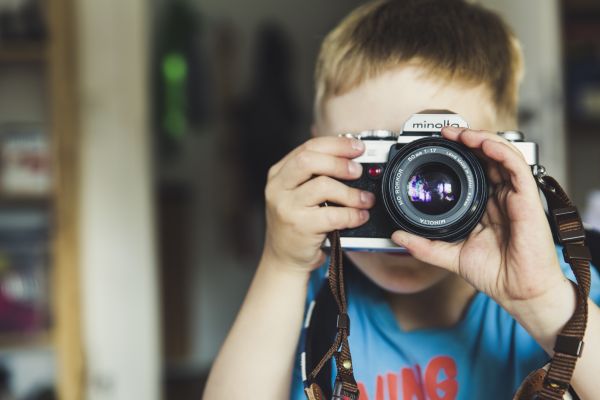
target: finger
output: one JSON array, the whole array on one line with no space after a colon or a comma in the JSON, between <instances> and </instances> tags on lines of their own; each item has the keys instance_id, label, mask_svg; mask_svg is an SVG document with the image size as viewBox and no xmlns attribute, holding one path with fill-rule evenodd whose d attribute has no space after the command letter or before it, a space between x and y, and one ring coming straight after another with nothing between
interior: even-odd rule
<instances>
[{"instance_id":1,"label":"finger","mask_svg":"<svg viewBox=\"0 0 600 400\"><path fill-rule=\"evenodd\" d=\"M537 187L533 178L529 165L525 162L524 158L512 151L508 145L494 140L485 140L482 144L482 149L485 155L499 164L500 168L508 173L511 184L515 192L531 195L535 194L536 199L538 196Z\"/></svg>"},{"instance_id":2,"label":"finger","mask_svg":"<svg viewBox=\"0 0 600 400\"><path fill-rule=\"evenodd\" d=\"M506 144L512 150L520 157L524 158L521 152L510 142L496 134L486 131L474 130L466 128L445 127L442 131L444 137L450 140L460 142L468 147L477 155L481 157L484 154L481 148L483 141L490 140ZM500 167L497 175L494 170L490 178L496 182L493 183L499 183L500 179L507 182L509 179L508 174ZM483 160L489 165L497 165L498 163L488 160Z\"/></svg>"},{"instance_id":3,"label":"finger","mask_svg":"<svg viewBox=\"0 0 600 400\"><path fill-rule=\"evenodd\" d=\"M485 216L487 216L487 223L494 225L500 225L500 226L504 224L504 216L500 208L499 209L497 198L493 197L488 199Z\"/></svg>"},{"instance_id":4,"label":"finger","mask_svg":"<svg viewBox=\"0 0 600 400\"><path fill-rule=\"evenodd\" d=\"M304 206L315 206L327 201L333 202L341 206L365 209L371 208L375 202L375 197L372 193L353 188L341 182L326 176L319 176L308 181L296 189L295 201Z\"/></svg>"},{"instance_id":5,"label":"finger","mask_svg":"<svg viewBox=\"0 0 600 400\"><path fill-rule=\"evenodd\" d=\"M506 180L501 172L501 168L496 161L486 159L487 169L487 176L489 180L492 185L496 185L500 184Z\"/></svg>"},{"instance_id":6,"label":"finger","mask_svg":"<svg viewBox=\"0 0 600 400\"><path fill-rule=\"evenodd\" d=\"M447 139L463 143L463 144L472 149L480 149L483 141L490 140L503 143L510 147L512 151L523 157L519 150L510 142L496 134L488 131L475 130L463 128L445 127L442 131L443 136Z\"/></svg>"},{"instance_id":7,"label":"finger","mask_svg":"<svg viewBox=\"0 0 600 400\"><path fill-rule=\"evenodd\" d=\"M284 189L294 189L311 178L315 175L323 175L346 180L356 179L360 177L362 173L362 168L361 164L343 157L338 157L328 154L321 153L308 150L301 151L294 157L288 160L277 175L273 179L278 179Z\"/></svg>"},{"instance_id":8,"label":"finger","mask_svg":"<svg viewBox=\"0 0 600 400\"><path fill-rule=\"evenodd\" d=\"M486 175L493 186L497 186L510 183L510 177L508 172L497 162L488 158L482 151L482 159L484 159L486 164Z\"/></svg>"},{"instance_id":9,"label":"finger","mask_svg":"<svg viewBox=\"0 0 600 400\"><path fill-rule=\"evenodd\" d=\"M325 206L314 210L310 220L311 229L316 229L316 233L327 233L336 230L357 228L367 222L369 218L369 211L347 207Z\"/></svg>"},{"instance_id":10,"label":"finger","mask_svg":"<svg viewBox=\"0 0 600 400\"><path fill-rule=\"evenodd\" d=\"M442 241L430 240L426 238L403 231L395 231L391 238L397 244L405 248L417 259L426 263L433 265L458 273L458 269L459 245Z\"/></svg>"},{"instance_id":11,"label":"finger","mask_svg":"<svg viewBox=\"0 0 600 400\"><path fill-rule=\"evenodd\" d=\"M325 136L310 139L302 145L297 147L289 153L281 160L279 162L272 166L269 172L269 177L276 175L289 160L303 151L310 151L333 155L335 156L349 158L355 158L361 155L364 151L365 147L363 142L357 139L344 137Z\"/></svg>"}]
</instances>

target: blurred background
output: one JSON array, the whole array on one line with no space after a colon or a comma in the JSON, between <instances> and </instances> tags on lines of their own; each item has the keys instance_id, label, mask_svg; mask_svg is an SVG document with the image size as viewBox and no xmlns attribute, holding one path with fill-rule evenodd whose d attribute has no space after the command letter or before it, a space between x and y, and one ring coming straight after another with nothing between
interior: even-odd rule
<instances>
[{"instance_id":1,"label":"blurred background","mask_svg":"<svg viewBox=\"0 0 600 400\"><path fill-rule=\"evenodd\" d=\"M159 399L178 400L199 399L208 370L238 310L260 255L264 229L262 192L268 167L309 136L312 114L313 68L320 41L339 19L363 1L227 0L0 0L0 400ZM528 139L540 143L542 164L567 187L590 227L600 228L600 4L597 0L481 0L483 4L502 13L522 40L528 68L521 95L520 124Z\"/></svg>"}]
</instances>

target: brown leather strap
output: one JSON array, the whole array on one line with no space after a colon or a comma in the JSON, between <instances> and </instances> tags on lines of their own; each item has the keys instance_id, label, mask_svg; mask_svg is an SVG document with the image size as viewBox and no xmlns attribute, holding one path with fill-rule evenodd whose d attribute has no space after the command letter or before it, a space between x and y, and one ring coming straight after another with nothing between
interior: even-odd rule
<instances>
[{"instance_id":1,"label":"brown leather strap","mask_svg":"<svg viewBox=\"0 0 600 400\"><path fill-rule=\"evenodd\" d=\"M326 400L324 395L323 394L321 388L315 383L313 383L305 389L306 397L307 395L308 400Z\"/></svg>"},{"instance_id":2,"label":"brown leather strap","mask_svg":"<svg viewBox=\"0 0 600 400\"><path fill-rule=\"evenodd\" d=\"M571 379L578 359L581 355L583 348L583 340L587 324L588 311L587 302L591 282L590 265L591 255L585 243L585 236L583 224L577 210L557 181L543 173L538 176L538 184L545 196L559 243L563 246L563 253L565 261L570 265L577 281L576 287L577 301L576 309L573 315L560 332L555 342L554 353L547 372L541 369L529 375L515 396L515 400L530 400L534 398L542 400L561 400L569 388Z\"/></svg>"},{"instance_id":3,"label":"brown leather strap","mask_svg":"<svg viewBox=\"0 0 600 400\"><path fill-rule=\"evenodd\" d=\"M338 307L337 333L334 342L330 348L308 377L309 382L313 382L325 364L333 357L335 357L337 373L333 393L333 399L346 399L353 400L358 399L359 395L358 387L353 374L352 360L348 340L350 333L350 320L347 313L347 306L343 271L342 254L339 231L334 231L329 234L329 240L331 244L331 251L328 275L328 281L331 292ZM321 392L316 383L311 383L310 388L312 388L310 394L316 398L319 396L314 394Z\"/></svg>"}]
</instances>

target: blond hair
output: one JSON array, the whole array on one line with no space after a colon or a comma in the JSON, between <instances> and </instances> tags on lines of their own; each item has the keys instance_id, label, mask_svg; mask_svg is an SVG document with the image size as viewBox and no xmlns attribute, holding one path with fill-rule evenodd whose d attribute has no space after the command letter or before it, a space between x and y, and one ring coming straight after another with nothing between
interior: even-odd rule
<instances>
[{"instance_id":1,"label":"blond hair","mask_svg":"<svg viewBox=\"0 0 600 400\"><path fill-rule=\"evenodd\" d=\"M333 97L345 94L367 80L407 63L416 63L431 75L444 79L456 79L467 84L477 85L484 84L489 91L500 119L515 121L517 111L518 89L523 72L523 63L520 44L510 29L498 15L479 6L460 0L382 0L370 2L354 10L324 39L317 62L315 76L316 87L315 116L318 120L324 111L324 103Z\"/></svg>"}]
</instances>

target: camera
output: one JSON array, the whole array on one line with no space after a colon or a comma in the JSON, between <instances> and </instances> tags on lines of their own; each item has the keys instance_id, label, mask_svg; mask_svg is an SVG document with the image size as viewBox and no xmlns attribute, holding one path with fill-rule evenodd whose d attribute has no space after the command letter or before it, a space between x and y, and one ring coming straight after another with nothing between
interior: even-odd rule
<instances>
[{"instance_id":1,"label":"camera","mask_svg":"<svg viewBox=\"0 0 600 400\"><path fill-rule=\"evenodd\" d=\"M342 181L347 185L374 193L376 200L375 206L371 209L369 222L357 228L340 231L342 248L355 251L374 251L395 252L405 250L391 241L390 237L395 230L404 230L431 239L453 242L466 238L479 222L486 208L489 186L482 162L465 145L445 139L441 135L441 129L446 126L468 128L466 121L458 115L446 110L427 110L411 116L405 123L401 132L377 130L341 135L362 140L366 148L363 155L353 160L363 165L363 174L358 180ZM538 151L536 143L524 141L523 133L516 131L498 132L498 134L511 142L522 154L532 168L538 163Z\"/></svg>"}]
</instances>

